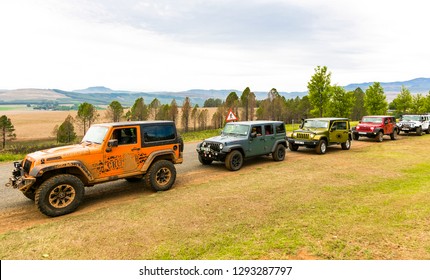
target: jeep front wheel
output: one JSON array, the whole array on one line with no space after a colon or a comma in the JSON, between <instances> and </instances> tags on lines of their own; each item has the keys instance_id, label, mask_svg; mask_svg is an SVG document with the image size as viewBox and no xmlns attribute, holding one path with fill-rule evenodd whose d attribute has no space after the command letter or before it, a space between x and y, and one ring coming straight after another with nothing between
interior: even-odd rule
<instances>
[{"instance_id":1,"label":"jeep front wheel","mask_svg":"<svg viewBox=\"0 0 430 280\"><path fill-rule=\"evenodd\" d=\"M282 144L278 144L275 150L272 154L273 160L276 161L283 161L285 158L285 148Z\"/></svg>"},{"instance_id":2,"label":"jeep front wheel","mask_svg":"<svg viewBox=\"0 0 430 280\"><path fill-rule=\"evenodd\" d=\"M319 154L325 154L327 149L327 144L326 140L322 139L324 140L320 140L316 148L316 152Z\"/></svg>"},{"instance_id":3,"label":"jeep front wheel","mask_svg":"<svg viewBox=\"0 0 430 280\"><path fill-rule=\"evenodd\" d=\"M243 156L241 152L237 150L233 150L227 155L225 161L225 165L228 170L235 171L239 170L242 167L243 163Z\"/></svg>"},{"instance_id":4,"label":"jeep front wheel","mask_svg":"<svg viewBox=\"0 0 430 280\"><path fill-rule=\"evenodd\" d=\"M383 135L384 135L382 131L379 131L376 137L377 142L382 142L383 140Z\"/></svg>"},{"instance_id":5,"label":"jeep front wheel","mask_svg":"<svg viewBox=\"0 0 430 280\"><path fill-rule=\"evenodd\" d=\"M151 165L145 177L145 181L148 186L149 184L153 190L157 191L165 191L171 188L176 178L176 170L172 162L165 160L159 160Z\"/></svg>"},{"instance_id":6,"label":"jeep front wheel","mask_svg":"<svg viewBox=\"0 0 430 280\"><path fill-rule=\"evenodd\" d=\"M416 129L416 133L418 136L422 136L422 128L421 127L417 127Z\"/></svg>"},{"instance_id":7,"label":"jeep front wheel","mask_svg":"<svg viewBox=\"0 0 430 280\"><path fill-rule=\"evenodd\" d=\"M342 143L341 144L342 149L345 150L349 150L351 146L351 141L349 138L346 142Z\"/></svg>"},{"instance_id":8,"label":"jeep front wheel","mask_svg":"<svg viewBox=\"0 0 430 280\"><path fill-rule=\"evenodd\" d=\"M41 185L37 190L35 196L35 202L40 212L48 216L54 217L64 215L73 212L80 204L84 196L84 186L81 180L76 176L68 174L62 174L50 178L41 184Z\"/></svg>"}]
</instances>

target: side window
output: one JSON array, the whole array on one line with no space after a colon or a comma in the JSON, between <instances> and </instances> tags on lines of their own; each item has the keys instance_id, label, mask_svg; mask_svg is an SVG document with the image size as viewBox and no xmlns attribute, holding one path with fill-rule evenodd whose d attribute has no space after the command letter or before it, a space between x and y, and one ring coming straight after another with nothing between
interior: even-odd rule
<instances>
[{"instance_id":1,"label":"side window","mask_svg":"<svg viewBox=\"0 0 430 280\"><path fill-rule=\"evenodd\" d=\"M265 134L266 135L272 135L273 133L273 126L271 125L266 125L264 126Z\"/></svg>"},{"instance_id":2,"label":"side window","mask_svg":"<svg viewBox=\"0 0 430 280\"><path fill-rule=\"evenodd\" d=\"M136 127L129 127L131 128L126 128L116 129L113 131L112 138L118 140L118 145L134 144L137 143L137 139L136 134L137 130Z\"/></svg>"},{"instance_id":3,"label":"side window","mask_svg":"<svg viewBox=\"0 0 430 280\"><path fill-rule=\"evenodd\" d=\"M347 123L342 121L343 122L335 122L332 127L333 130L346 130L347 128Z\"/></svg>"},{"instance_id":4,"label":"side window","mask_svg":"<svg viewBox=\"0 0 430 280\"><path fill-rule=\"evenodd\" d=\"M262 134L262 127L260 126L253 126L251 132L252 133L256 133L257 136L261 136Z\"/></svg>"},{"instance_id":5,"label":"side window","mask_svg":"<svg viewBox=\"0 0 430 280\"><path fill-rule=\"evenodd\" d=\"M151 142L160 141L171 140L175 139L175 131L173 126L167 125L161 125L157 126L146 126L142 127L142 130L144 142Z\"/></svg>"},{"instance_id":6,"label":"side window","mask_svg":"<svg viewBox=\"0 0 430 280\"><path fill-rule=\"evenodd\" d=\"M284 133L285 131L285 125L283 124L279 124L281 125L277 125L276 128L276 133Z\"/></svg>"}]
</instances>

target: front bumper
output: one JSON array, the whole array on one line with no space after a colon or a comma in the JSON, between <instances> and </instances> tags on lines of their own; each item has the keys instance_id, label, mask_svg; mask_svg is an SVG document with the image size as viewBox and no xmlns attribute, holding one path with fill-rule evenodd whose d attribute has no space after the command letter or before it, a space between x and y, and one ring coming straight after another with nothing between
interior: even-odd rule
<instances>
[{"instance_id":1,"label":"front bumper","mask_svg":"<svg viewBox=\"0 0 430 280\"><path fill-rule=\"evenodd\" d=\"M226 157L227 154L221 151L216 151L212 149L208 148L203 148L197 148L196 150L199 155L204 159L216 161L224 161Z\"/></svg>"},{"instance_id":2,"label":"front bumper","mask_svg":"<svg viewBox=\"0 0 430 280\"><path fill-rule=\"evenodd\" d=\"M15 162L14 165L14 169L12 173L12 175L9 179L9 181L4 185L7 187L11 187L16 188L23 192L25 192L30 189L31 186L36 182L36 178L32 177L28 177L24 175L24 170L21 163L19 162Z\"/></svg>"},{"instance_id":3,"label":"front bumper","mask_svg":"<svg viewBox=\"0 0 430 280\"><path fill-rule=\"evenodd\" d=\"M375 138L377 134L376 130L375 132L367 132L355 131L352 133L361 137Z\"/></svg>"},{"instance_id":4,"label":"front bumper","mask_svg":"<svg viewBox=\"0 0 430 280\"><path fill-rule=\"evenodd\" d=\"M315 140L299 139L289 138L287 139L289 144L294 145L304 146L315 147L318 145L319 141L320 140Z\"/></svg>"}]
</instances>

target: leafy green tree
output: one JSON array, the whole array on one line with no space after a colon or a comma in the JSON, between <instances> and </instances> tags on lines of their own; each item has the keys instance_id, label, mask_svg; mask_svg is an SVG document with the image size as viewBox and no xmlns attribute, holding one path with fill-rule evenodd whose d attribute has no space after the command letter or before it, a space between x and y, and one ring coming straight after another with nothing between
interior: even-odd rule
<instances>
[{"instance_id":1,"label":"leafy green tree","mask_svg":"<svg viewBox=\"0 0 430 280\"><path fill-rule=\"evenodd\" d=\"M402 86L401 90L400 92L392 102L397 114L404 114L410 112L412 106L413 100L412 96L410 92L406 87Z\"/></svg>"},{"instance_id":2,"label":"leafy green tree","mask_svg":"<svg viewBox=\"0 0 430 280\"><path fill-rule=\"evenodd\" d=\"M386 114L388 108L388 104L386 100L386 96L382 87L379 82L374 82L374 84L369 87L365 92L364 102L364 106L368 114L375 115L381 115Z\"/></svg>"},{"instance_id":3,"label":"leafy green tree","mask_svg":"<svg viewBox=\"0 0 430 280\"><path fill-rule=\"evenodd\" d=\"M189 130L189 126L191 110L192 110L190 98L188 97L187 96L184 100L182 107L182 117L181 115L182 125L183 127L185 132L188 132Z\"/></svg>"},{"instance_id":4,"label":"leafy green tree","mask_svg":"<svg viewBox=\"0 0 430 280\"><path fill-rule=\"evenodd\" d=\"M254 120L255 116L256 101L256 97L254 93L255 92L250 92L248 98L249 116L249 120Z\"/></svg>"},{"instance_id":5,"label":"leafy green tree","mask_svg":"<svg viewBox=\"0 0 430 280\"><path fill-rule=\"evenodd\" d=\"M324 116L324 114L330 100L330 94L331 72L329 72L326 66L321 67L317 66L315 69L315 74L311 78L311 79L308 83L308 87L309 95L308 93L309 100L315 111L318 115L320 117Z\"/></svg>"},{"instance_id":6,"label":"leafy green tree","mask_svg":"<svg viewBox=\"0 0 430 280\"><path fill-rule=\"evenodd\" d=\"M425 113L430 113L430 89L428 93L425 97L424 106L424 108L423 109Z\"/></svg>"},{"instance_id":7,"label":"leafy green tree","mask_svg":"<svg viewBox=\"0 0 430 280\"><path fill-rule=\"evenodd\" d=\"M169 118L170 119L176 123L178 115L178 107L177 103L175 99L173 99L170 105L170 109Z\"/></svg>"},{"instance_id":8,"label":"leafy green tree","mask_svg":"<svg viewBox=\"0 0 430 280\"><path fill-rule=\"evenodd\" d=\"M75 133L73 124L74 118L70 115L68 115L63 123L58 127L56 136L57 138L57 142L62 143L71 143L75 141L77 137L76 133Z\"/></svg>"},{"instance_id":9,"label":"leafy green tree","mask_svg":"<svg viewBox=\"0 0 430 280\"><path fill-rule=\"evenodd\" d=\"M149 113L148 108L145 104L144 101L143 97L141 97L136 99L132 107L131 108L129 116L129 119L133 121L141 121L148 120Z\"/></svg>"},{"instance_id":10,"label":"leafy green tree","mask_svg":"<svg viewBox=\"0 0 430 280\"><path fill-rule=\"evenodd\" d=\"M7 141L16 139L16 134L14 133L15 129L10 119L6 115L2 115L0 118L0 136L2 143L2 149L4 149Z\"/></svg>"},{"instance_id":11,"label":"leafy green tree","mask_svg":"<svg viewBox=\"0 0 430 280\"><path fill-rule=\"evenodd\" d=\"M197 127L199 112L198 108L199 108L198 104L195 104L195 105L191 112L191 119L193 123L193 130L196 131Z\"/></svg>"},{"instance_id":12,"label":"leafy green tree","mask_svg":"<svg viewBox=\"0 0 430 280\"><path fill-rule=\"evenodd\" d=\"M426 109L426 98L421 94L417 94L413 96L412 97L412 101L411 112L414 113L419 114L423 114L427 112Z\"/></svg>"},{"instance_id":13,"label":"leafy green tree","mask_svg":"<svg viewBox=\"0 0 430 280\"><path fill-rule=\"evenodd\" d=\"M364 106L363 107L364 102L364 98L365 94L361 88L359 87L355 89L353 93L355 98L354 107L353 105L352 112L350 118L353 120L361 120L361 119L366 113Z\"/></svg>"},{"instance_id":14,"label":"leafy green tree","mask_svg":"<svg viewBox=\"0 0 430 280\"><path fill-rule=\"evenodd\" d=\"M329 104L329 108L330 116L334 117L338 117L349 118L350 115L354 106L355 99L354 94L354 92L346 92L346 90L342 87L337 85L332 87L331 99Z\"/></svg>"},{"instance_id":15,"label":"leafy green tree","mask_svg":"<svg viewBox=\"0 0 430 280\"><path fill-rule=\"evenodd\" d=\"M87 130L91 125L98 117L98 114L96 109L93 105L86 102L83 103L78 106L77 118L81 123L83 125L84 133L85 134Z\"/></svg>"},{"instance_id":16,"label":"leafy green tree","mask_svg":"<svg viewBox=\"0 0 430 280\"><path fill-rule=\"evenodd\" d=\"M231 108L237 117L239 117L238 111L239 103L239 99L236 93L237 92L231 92L227 97L225 102L225 106L227 109L227 110Z\"/></svg>"},{"instance_id":17,"label":"leafy green tree","mask_svg":"<svg viewBox=\"0 0 430 280\"><path fill-rule=\"evenodd\" d=\"M240 98L241 105L243 109L243 120L248 121L249 119L249 103L250 89L248 86L243 92Z\"/></svg>"},{"instance_id":18,"label":"leafy green tree","mask_svg":"<svg viewBox=\"0 0 430 280\"><path fill-rule=\"evenodd\" d=\"M108 106L106 112L106 117L112 121L113 122L119 122L121 119L123 115L124 111L124 109L120 102L116 101L112 101Z\"/></svg>"},{"instance_id":19,"label":"leafy green tree","mask_svg":"<svg viewBox=\"0 0 430 280\"><path fill-rule=\"evenodd\" d=\"M157 119L157 117L158 111L161 106L161 102L156 98L155 97L151 103L150 103L149 107L150 111L150 115L151 115L153 119Z\"/></svg>"},{"instance_id":20,"label":"leafy green tree","mask_svg":"<svg viewBox=\"0 0 430 280\"><path fill-rule=\"evenodd\" d=\"M218 99L210 98L206 100L205 101L203 107L218 107L222 105L222 103L223 103L221 99L217 98Z\"/></svg>"},{"instance_id":21,"label":"leafy green tree","mask_svg":"<svg viewBox=\"0 0 430 280\"><path fill-rule=\"evenodd\" d=\"M200 130L204 130L207 129L207 125L209 113L208 109L205 109L201 110L198 116L198 121Z\"/></svg>"}]
</instances>

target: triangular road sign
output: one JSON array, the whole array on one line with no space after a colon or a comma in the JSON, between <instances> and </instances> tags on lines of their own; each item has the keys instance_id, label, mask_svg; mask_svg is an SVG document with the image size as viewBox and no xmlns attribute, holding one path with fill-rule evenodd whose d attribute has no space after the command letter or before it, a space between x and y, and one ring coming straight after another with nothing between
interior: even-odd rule
<instances>
[{"instance_id":1,"label":"triangular road sign","mask_svg":"<svg viewBox=\"0 0 430 280\"><path fill-rule=\"evenodd\" d=\"M233 112L231 108L226 118L226 122L235 121L239 120L238 119L234 113Z\"/></svg>"}]
</instances>

